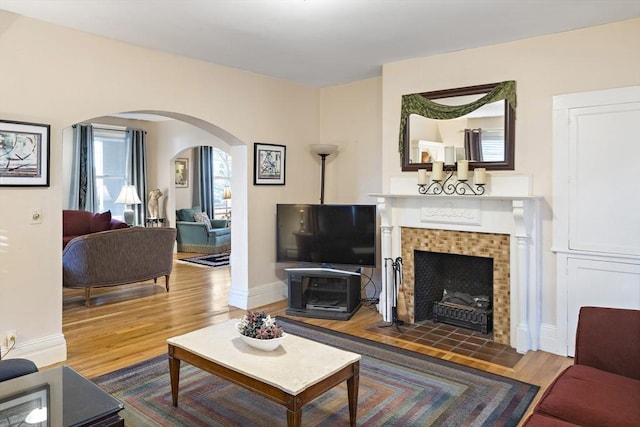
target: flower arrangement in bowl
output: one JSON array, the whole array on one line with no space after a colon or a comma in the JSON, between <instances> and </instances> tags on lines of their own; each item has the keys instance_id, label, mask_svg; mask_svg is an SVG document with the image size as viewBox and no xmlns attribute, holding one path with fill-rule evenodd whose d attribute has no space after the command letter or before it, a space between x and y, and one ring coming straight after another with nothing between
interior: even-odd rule
<instances>
[{"instance_id":1,"label":"flower arrangement in bowl","mask_svg":"<svg viewBox=\"0 0 640 427\"><path fill-rule=\"evenodd\" d=\"M243 340L249 345L260 350L269 351L275 350L280 344L285 335L281 327L276 324L276 320L264 312L248 311L244 317L237 324L237 328Z\"/></svg>"}]
</instances>

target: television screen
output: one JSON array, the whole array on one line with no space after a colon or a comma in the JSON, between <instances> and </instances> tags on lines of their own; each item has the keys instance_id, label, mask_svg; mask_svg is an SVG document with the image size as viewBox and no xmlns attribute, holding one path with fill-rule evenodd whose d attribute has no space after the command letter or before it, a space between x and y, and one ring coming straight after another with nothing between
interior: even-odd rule
<instances>
[{"instance_id":1,"label":"television screen","mask_svg":"<svg viewBox=\"0 0 640 427\"><path fill-rule=\"evenodd\" d=\"M315 263L323 265L338 264L376 267L376 205L328 205L298 204L277 204L277 262L294 262Z\"/></svg>"}]
</instances>

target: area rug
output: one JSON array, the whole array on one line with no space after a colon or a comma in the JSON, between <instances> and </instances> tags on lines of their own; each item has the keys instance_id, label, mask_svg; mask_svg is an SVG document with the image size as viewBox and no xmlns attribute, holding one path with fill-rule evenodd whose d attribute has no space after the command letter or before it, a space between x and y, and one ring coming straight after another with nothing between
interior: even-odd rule
<instances>
[{"instance_id":1,"label":"area rug","mask_svg":"<svg viewBox=\"0 0 640 427\"><path fill-rule=\"evenodd\" d=\"M224 253L222 254L212 254L200 256L185 258L180 259L180 261L201 265L213 267L217 267L229 265L230 253Z\"/></svg>"},{"instance_id":2,"label":"area rug","mask_svg":"<svg viewBox=\"0 0 640 427\"><path fill-rule=\"evenodd\" d=\"M278 318L285 331L362 354L360 377L357 424L363 426L516 426L537 393L539 387L393 347L316 327L288 319ZM172 407L167 356L164 355L93 379L99 386L123 402L126 407L121 413L127 426L286 426L286 409L262 397L183 362L181 366L179 408ZM303 408L302 421L305 426L349 425L346 382L327 392ZM264 369L269 369L267 356Z\"/></svg>"}]
</instances>

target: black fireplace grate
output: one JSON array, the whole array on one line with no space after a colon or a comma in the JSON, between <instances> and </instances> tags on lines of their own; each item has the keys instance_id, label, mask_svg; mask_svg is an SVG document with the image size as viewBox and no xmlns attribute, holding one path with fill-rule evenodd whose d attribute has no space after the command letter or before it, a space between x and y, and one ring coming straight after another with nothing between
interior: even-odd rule
<instances>
[{"instance_id":1,"label":"black fireplace grate","mask_svg":"<svg viewBox=\"0 0 640 427\"><path fill-rule=\"evenodd\" d=\"M414 254L414 316L416 322L433 318L434 301L442 301L444 290L467 293L471 295L487 295L492 301L493 291L493 258L489 258L456 254L432 252L416 250Z\"/></svg>"},{"instance_id":2,"label":"black fireplace grate","mask_svg":"<svg viewBox=\"0 0 640 427\"><path fill-rule=\"evenodd\" d=\"M486 334L492 331L493 323L492 310L483 309L436 301L433 305L433 322L441 322L474 330Z\"/></svg>"}]
</instances>

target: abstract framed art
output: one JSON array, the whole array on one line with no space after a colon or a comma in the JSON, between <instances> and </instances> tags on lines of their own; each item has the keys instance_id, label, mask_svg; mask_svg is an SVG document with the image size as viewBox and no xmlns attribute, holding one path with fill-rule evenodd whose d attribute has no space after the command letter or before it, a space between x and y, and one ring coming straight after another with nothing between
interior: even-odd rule
<instances>
[{"instance_id":1,"label":"abstract framed art","mask_svg":"<svg viewBox=\"0 0 640 427\"><path fill-rule=\"evenodd\" d=\"M49 187L50 167L50 125L0 120L0 186L22 186Z\"/></svg>"},{"instance_id":2,"label":"abstract framed art","mask_svg":"<svg viewBox=\"0 0 640 427\"><path fill-rule=\"evenodd\" d=\"M285 185L286 159L286 146L282 145L258 143L254 143L254 185Z\"/></svg>"}]
</instances>

